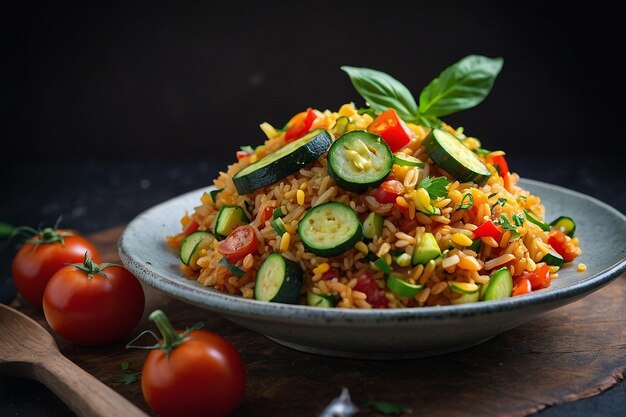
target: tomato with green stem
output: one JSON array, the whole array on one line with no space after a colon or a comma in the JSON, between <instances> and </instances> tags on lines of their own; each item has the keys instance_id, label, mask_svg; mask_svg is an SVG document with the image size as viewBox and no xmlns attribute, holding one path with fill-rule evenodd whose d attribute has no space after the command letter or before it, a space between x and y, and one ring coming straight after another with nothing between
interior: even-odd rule
<instances>
[{"instance_id":1,"label":"tomato with green stem","mask_svg":"<svg viewBox=\"0 0 626 417\"><path fill-rule=\"evenodd\" d=\"M46 320L59 335L74 343L84 345L100 345L117 341L128 335L137 324L143 314L145 298L140 282L124 267L109 263L97 264L85 254L83 264L70 264L60 269L53 275L45 289L43 300L43 308Z\"/></svg>"},{"instance_id":2,"label":"tomato with green stem","mask_svg":"<svg viewBox=\"0 0 626 417\"><path fill-rule=\"evenodd\" d=\"M149 319L155 323L163 338L161 342L155 346L148 356L142 370L142 390L144 398L153 411L163 417L175 416L180 417L193 416L224 417L229 415L242 403L245 387L245 370L239 352L233 345L217 334L202 330L195 326L184 332L176 331L164 313L159 309L150 314ZM127 347L137 347L130 344Z\"/></svg>"},{"instance_id":3,"label":"tomato with green stem","mask_svg":"<svg viewBox=\"0 0 626 417\"><path fill-rule=\"evenodd\" d=\"M27 227L18 227L14 233L26 232L31 236L18 251L12 261L12 273L15 285L23 298L41 310L45 287L52 276L60 269L69 263L82 262L86 252L95 262L100 262L100 255L98 251L88 240L71 230L57 229L56 226L37 230Z\"/></svg>"}]
</instances>

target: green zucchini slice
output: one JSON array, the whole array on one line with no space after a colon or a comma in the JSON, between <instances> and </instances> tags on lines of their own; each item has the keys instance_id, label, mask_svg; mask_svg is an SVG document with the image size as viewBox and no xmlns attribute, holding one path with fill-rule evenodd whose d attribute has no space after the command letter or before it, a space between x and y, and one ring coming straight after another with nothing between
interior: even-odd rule
<instances>
[{"instance_id":1,"label":"green zucchini slice","mask_svg":"<svg viewBox=\"0 0 626 417\"><path fill-rule=\"evenodd\" d=\"M558 267L559 269L563 266L564 261L563 257L555 251L551 249L550 250L550 251L544 255L540 261L541 262L546 262L547 265L554 266Z\"/></svg>"},{"instance_id":2,"label":"green zucchini slice","mask_svg":"<svg viewBox=\"0 0 626 417\"><path fill-rule=\"evenodd\" d=\"M332 145L328 152L328 173L339 186L347 191L360 192L370 187L375 187L382 183L390 172L393 166L393 155L387 144L378 135L365 131L351 131L338 138Z\"/></svg>"},{"instance_id":3,"label":"green zucchini slice","mask_svg":"<svg viewBox=\"0 0 626 417\"><path fill-rule=\"evenodd\" d=\"M370 212L363 222L363 236L367 239L374 239L374 237L382 237L384 218L379 214L374 212Z\"/></svg>"},{"instance_id":4,"label":"green zucchini slice","mask_svg":"<svg viewBox=\"0 0 626 417\"><path fill-rule=\"evenodd\" d=\"M320 307L325 307L330 308L335 307L338 301L338 297L335 295L327 295L317 294L311 291L307 291L307 303L309 306Z\"/></svg>"},{"instance_id":5,"label":"green zucchini slice","mask_svg":"<svg viewBox=\"0 0 626 417\"><path fill-rule=\"evenodd\" d=\"M426 138L422 141L426 151L432 160L440 166L447 172L460 182L473 182L479 185L484 185L490 176L490 172L477 156L450 133L439 129L433 129Z\"/></svg>"},{"instance_id":6,"label":"green zucchini slice","mask_svg":"<svg viewBox=\"0 0 626 417\"><path fill-rule=\"evenodd\" d=\"M316 161L332 144L331 134L322 129L316 129L297 140L291 142L274 152L264 157L239 171L233 177L233 181L240 195L248 194L258 189L276 182L296 172L304 166Z\"/></svg>"},{"instance_id":7,"label":"green zucchini slice","mask_svg":"<svg viewBox=\"0 0 626 417\"><path fill-rule=\"evenodd\" d=\"M491 277L486 286L483 297L484 301L492 301L511 297L513 285L512 277L509 271L506 267L502 267L491 274Z\"/></svg>"},{"instance_id":8,"label":"green zucchini slice","mask_svg":"<svg viewBox=\"0 0 626 417\"><path fill-rule=\"evenodd\" d=\"M419 293L423 289L423 285L419 284L412 284L402 279L402 278L391 275L389 275L386 280L386 284L390 291L397 295L405 297L413 297Z\"/></svg>"},{"instance_id":9,"label":"green zucchini slice","mask_svg":"<svg viewBox=\"0 0 626 417\"><path fill-rule=\"evenodd\" d=\"M235 229L241 225L249 223L249 220L243 208L239 206L227 205L221 208L218 214L216 222L215 231L216 234L219 239L224 239Z\"/></svg>"},{"instance_id":10,"label":"green zucchini slice","mask_svg":"<svg viewBox=\"0 0 626 417\"><path fill-rule=\"evenodd\" d=\"M435 237L432 233L426 232L422 236L420 241L416 247L413 253L412 258L412 264L415 265L421 264L424 265L431 260L436 258L441 255L441 251Z\"/></svg>"},{"instance_id":11,"label":"green zucchini slice","mask_svg":"<svg viewBox=\"0 0 626 417\"><path fill-rule=\"evenodd\" d=\"M272 253L264 260L256 274L256 280L254 294L255 300L290 304L294 304L298 302L302 285L302 277L303 273L298 263L288 259L277 253Z\"/></svg>"},{"instance_id":12,"label":"green zucchini slice","mask_svg":"<svg viewBox=\"0 0 626 417\"><path fill-rule=\"evenodd\" d=\"M576 224L572 218L565 216L561 216L556 219L550 223L551 226L559 230L568 236L573 238L576 228Z\"/></svg>"},{"instance_id":13,"label":"green zucchini slice","mask_svg":"<svg viewBox=\"0 0 626 417\"><path fill-rule=\"evenodd\" d=\"M355 243L362 239L363 233L363 228L355 211L350 207L337 202L328 202L317 206L309 210L298 224L297 233L305 248L309 251L317 255L327 257L338 255L353 247Z\"/></svg>"},{"instance_id":14,"label":"green zucchini slice","mask_svg":"<svg viewBox=\"0 0 626 417\"><path fill-rule=\"evenodd\" d=\"M185 237L181 244L179 251L179 256L182 263L188 266L196 267L198 258L200 257L201 249L208 249L215 239L215 236L209 232L205 231L196 231Z\"/></svg>"}]
</instances>

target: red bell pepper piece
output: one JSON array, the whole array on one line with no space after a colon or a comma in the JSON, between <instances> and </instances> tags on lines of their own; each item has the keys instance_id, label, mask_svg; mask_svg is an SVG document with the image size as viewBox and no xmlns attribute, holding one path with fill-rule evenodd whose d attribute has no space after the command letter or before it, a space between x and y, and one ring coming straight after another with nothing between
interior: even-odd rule
<instances>
[{"instance_id":1,"label":"red bell pepper piece","mask_svg":"<svg viewBox=\"0 0 626 417\"><path fill-rule=\"evenodd\" d=\"M285 141L288 142L299 138L303 136L308 133L313 123L316 119L317 115L312 108L308 108L306 112L298 113L290 122L290 124L285 134Z\"/></svg>"},{"instance_id":2,"label":"red bell pepper piece","mask_svg":"<svg viewBox=\"0 0 626 417\"><path fill-rule=\"evenodd\" d=\"M390 108L378 116L368 127L367 130L380 136L390 148L392 152L396 152L406 146L410 141L412 136L412 132L405 122L401 120L394 109Z\"/></svg>"},{"instance_id":3,"label":"red bell pepper piece","mask_svg":"<svg viewBox=\"0 0 626 417\"><path fill-rule=\"evenodd\" d=\"M492 237L497 240L499 240L502 234L501 229L495 225L492 221L487 221L478 227L474 232L474 236L478 238L487 237Z\"/></svg>"}]
</instances>

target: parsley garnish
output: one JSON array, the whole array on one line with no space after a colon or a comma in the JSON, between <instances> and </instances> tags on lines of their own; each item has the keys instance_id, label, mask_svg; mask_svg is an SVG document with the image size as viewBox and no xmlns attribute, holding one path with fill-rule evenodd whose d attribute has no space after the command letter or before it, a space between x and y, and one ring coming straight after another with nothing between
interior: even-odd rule
<instances>
[{"instance_id":1,"label":"parsley garnish","mask_svg":"<svg viewBox=\"0 0 626 417\"><path fill-rule=\"evenodd\" d=\"M376 411L385 415L398 415L410 413L411 411L408 407L398 404L386 401L381 401L370 399L364 406L374 409Z\"/></svg>"},{"instance_id":2,"label":"parsley garnish","mask_svg":"<svg viewBox=\"0 0 626 417\"><path fill-rule=\"evenodd\" d=\"M518 227L521 226L522 226L524 218L523 214L521 213L517 214L513 214L512 217L513 220Z\"/></svg>"},{"instance_id":3,"label":"parsley garnish","mask_svg":"<svg viewBox=\"0 0 626 417\"><path fill-rule=\"evenodd\" d=\"M449 182L445 177L436 177L432 178L427 176L419 184L418 188L424 188L428 193L431 199L434 199L447 196L448 193L446 188Z\"/></svg>"},{"instance_id":4,"label":"parsley garnish","mask_svg":"<svg viewBox=\"0 0 626 417\"><path fill-rule=\"evenodd\" d=\"M139 380L142 373L141 371L137 372L130 372L130 362L123 362L120 367L122 371L126 371L124 374L113 377L112 380L113 382L122 383L126 385L133 384Z\"/></svg>"},{"instance_id":5,"label":"parsley garnish","mask_svg":"<svg viewBox=\"0 0 626 417\"><path fill-rule=\"evenodd\" d=\"M501 215L500 218L500 223L503 228L507 230L511 231L511 236L510 240L512 240L516 239L520 237L520 235L517 231L517 226L512 225L509 220L505 215Z\"/></svg>"},{"instance_id":6,"label":"parsley garnish","mask_svg":"<svg viewBox=\"0 0 626 417\"><path fill-rule=\"evenodd\" d=\"M491 199L492 197L497 195L497 193L492 193L488 195L488 199Z\"/></svg>"},{"instance_id":7,"label":"parsley garnish","mask_svg":"<svg viewBox=\"0 0 626 417\"><path fill-rule=\"evenodd\" d=\"M474 203L474 198L472 194L468 193L463 196L459 209L464 210L466 210L472 207ZM466 199L468 200L466 203Z\"/></svg>"},{"instance_id":8,"label":"parsley garnish","mask_svg":"<svg viewBox=\"0 0 626 417\"><path fill-rule=\"evenodd\" d=\"M497 202L495 203L497 204L503 207L504 207L504 206L508 200L505 198L498 198Z\"/></svg>"}]
</instances>

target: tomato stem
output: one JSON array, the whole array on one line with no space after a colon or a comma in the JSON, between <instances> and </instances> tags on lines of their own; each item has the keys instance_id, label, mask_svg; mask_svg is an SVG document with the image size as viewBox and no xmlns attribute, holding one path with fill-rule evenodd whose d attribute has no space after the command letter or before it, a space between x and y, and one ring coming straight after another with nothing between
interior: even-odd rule
<instances>
[{"instance_id":1,"label":"tomato stem","mask_svg":"<svg viewBox=\"0 0 626 417\"><path fill-rule=\"evenodd\" d=\"M114 263L106 263L98 264L88 257L88 252L85 253L83 264L65 264L71 266L72 266L82 271L87 274L88 278L90 279L97 274L103 276L106 280L109 277L104 273L104 269L113 266L122 266Z\"/></svg>"},{"instance_id":2,"label":"tomato stem","mask_svg":"<svg viewBox=\"0 0 626 417\"><path fill-rule=\"evenodd\" d=\"M161 346L168 356L174 348L181 344L186 334L181 335L176 331L163 311L159 310L154 310L149 316L149 320L154 322L163 337L163 342Z\"/></svg>"}]
</instances>

